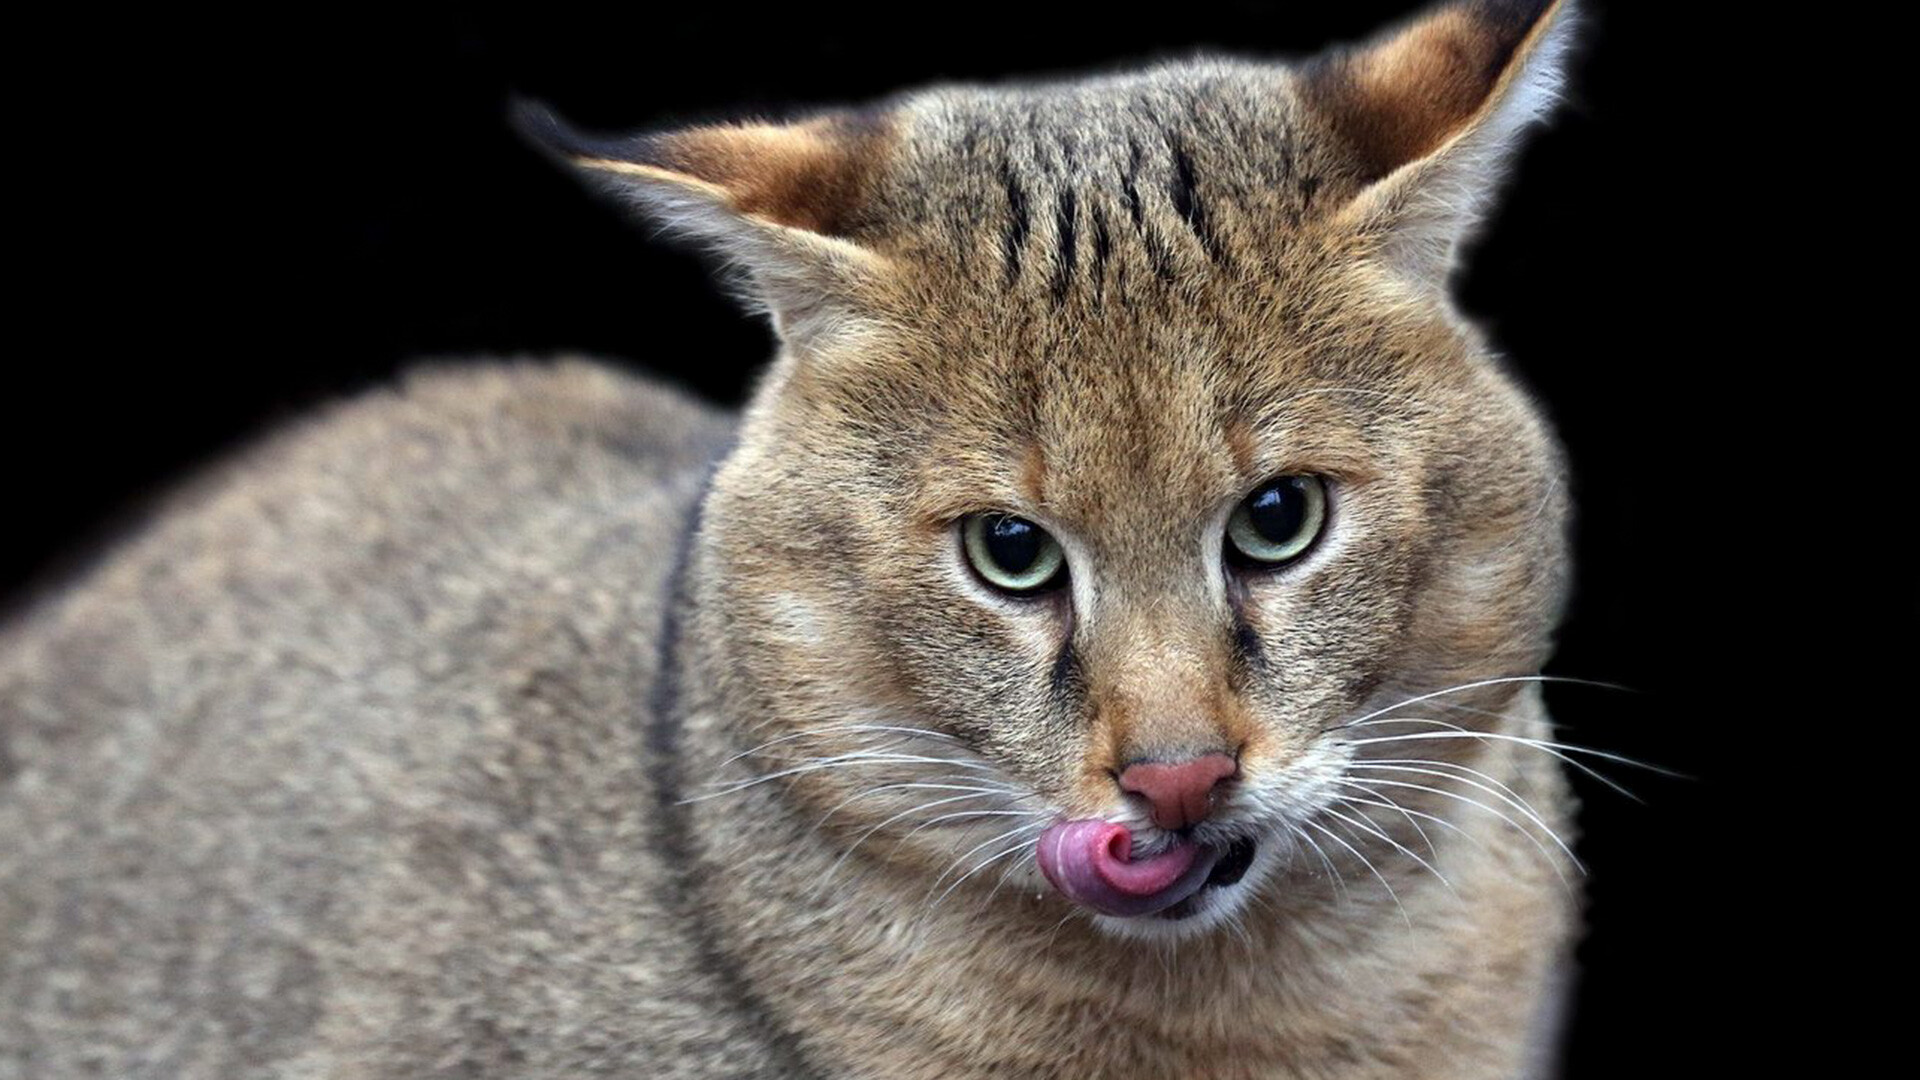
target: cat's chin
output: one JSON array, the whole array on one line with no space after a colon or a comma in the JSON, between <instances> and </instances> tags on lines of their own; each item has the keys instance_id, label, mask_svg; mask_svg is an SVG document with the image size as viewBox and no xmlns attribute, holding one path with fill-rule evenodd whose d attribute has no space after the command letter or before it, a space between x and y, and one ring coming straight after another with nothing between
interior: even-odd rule
<instances>
[{"instance_id":1,"label":"cat's chin","mask_svg":"<svg viewBox=\"0 0 1920 1080\"><path fill-rule=\"evenodd\" d=\"M1280 860L1279 837L1270 834L1238 840L1220 857L1206 883L1188 897L1171 906L1152 914L1124 917L1093 913L1093 923L1106 933L1132 940L1185 940L1224 929L1240 916L1270 877Z\"/></svg>"}]
</instances>

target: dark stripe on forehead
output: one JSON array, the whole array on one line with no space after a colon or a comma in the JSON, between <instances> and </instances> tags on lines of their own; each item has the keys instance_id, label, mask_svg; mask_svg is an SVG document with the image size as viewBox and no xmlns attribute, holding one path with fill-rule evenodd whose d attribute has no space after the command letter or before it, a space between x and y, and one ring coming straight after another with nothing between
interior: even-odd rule
<instances>
[{"instance_id":1,"label":"dark stripe on forehead","mask_svg":"<svg viewBox=\"0 0 1920 1080\"><path fill-rule=\"evenodd\" d=\"M1098 204L1094 203L1090 207L1093 229L1093 259L1090 275L1096 305L1101 301L1104 289L1105 271L1111 252L1111 241L1105 214Z\"/></svg>"},{"instance_id":2,"label":"dark stripe on forehead","mask_svg":"<svg viewBox=\"0 0 1920 1080\"><path fill-rule=\"evenodd\" d=\"M1003 166L1003 177L1008 205L1008 220L1005 233L1006 279L1007 287L1011 288L1019 279L1023 252L1031 227L1026 196L1010 164Z\"/></svg>"},{"instance_id":3,"label":"dark stripe on forehead","mask_svg":"<svg viewBox=\"0 0 1920 1080\"><path fill-rule=\"evenodd\" d=\"M1124 283L1130 273L1137 286L1151 286L1146 276L1126 265L1139 260L1161 284L1172 285L1211 266L1232 270L1233 254L1224 225L1246 209L1239 204L1247 183L1231 174L1231 159L1219 160L1212 148L1232 119L1196 110L1196 103L1136 100L1104 119L1038 109L1000 114L984 125L976 117L957 129L955 145L981 150L990 156L976 165L972 157L960 165L995 170L998 180L964 193L960 211L949 218L955 240L980 231L982 222L997 222L1003 291L1028 290L1059 308L1073 302L1076 291L1094 308L1128 300ZM1283 146L1266 166L1268 182L1279 184L1296 165L1294 148ZM1299 217L1298 202L1285 209Z\"/></svg>"},{"instance_id":4,"label":"dark stripe on forehead","mask_svg":"<svg viewBox=\"0 0 1920 1080\"><path fill-rule=\"evenodd\" d=\"M1206 205L1200 200L1192 161L1179 142L1170 142L1175 168L1171 194L1176 211L1196 236L1211 259L1216 263L1223 262L1224 255L1217 238L1211 230Z\"/></svg>"},{"instance_id":5,"label":"dark stripe on forehead","mask_svg":"<svg viewBox=\"0 0 1920 1080\"><path fill-rule=\"evenodd\" d=\"M1136 230L1144 231L1143 210L1138 192L1137 179L1142 156L1140 148L1136 141L1129 139L1129 161L1122 178L1122 196Z\"/></svg>"},{"instance_id":6,"label":"dark stripe on forehead","mask_svg":"<svg viewBox=\"0 0 1920 1080\"><path fill-rule=\"evenodd\" d=\"M1077 260L1077 198L1073 190L1069 188L1060 192L1057 200L1056 220L1059 249L1052 286L1052 293L1055 303L1064 301L1073 279Z\"/></svg>"}]
</instances>

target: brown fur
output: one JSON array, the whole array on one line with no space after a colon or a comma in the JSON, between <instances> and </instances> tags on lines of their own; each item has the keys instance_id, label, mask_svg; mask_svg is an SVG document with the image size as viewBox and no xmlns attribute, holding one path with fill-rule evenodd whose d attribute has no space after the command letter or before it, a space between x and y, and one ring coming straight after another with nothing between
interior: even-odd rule
<instances>
[{"instance_id":1,"label":"brown fur","mask_svg":"<svg viewBox=\"0 0 1920 1080\"><path fill-rule=\"evenodd\" d=\"M1047 87L933 89L856 119L706 129L616 144L558 134L562 151L742 267L785 345L737 427L665 392L583 367L435 375L284 436L207 481L74 591L6 630L0 686L10 779L0 825L25 843L0 855L0 992L25 1006L0 1019L0 1065L22 1073L196 1075L638 1074L665 1076L1467 1078L1545 1074L1555 988L1576 913L1562 853L1572 807L1554 759L1508 738L1549 731L1531 675L1545 661L1565 579L1562 465L1541 417L1448 304L1443 272L1552 76L1565 16L1461 5L1364 53L1307 70L1211 60ZM1032 836L1057 817L1103 816L1160 839L1113 777L1127 760L1237 750L1242 771L1201 831L1254 821L1267 828L1254 873L1183 924L1097 919L1061 900L1034 869ZM1328 536L1293 568L1256 578L1221 569L1225 514L1262 480L1296 471L1328 477L1334 493ZM964 569L955 523L993 509L1040 521L1067 547L1071 587L1035 602L994 595ZM1418 718L1348 729L1345 722L1445 689L1428 709L1464 738L1371 746L1360 735L1433 732ZM738 439L712 479L677 597L668 568L704 464L731 430Z\"/></svg>"},{"instance_id":2,"label":"brown fur","mask_svg":"<svg viewBox=\"0 0 1920 1080\"><path fill-rule=\"evenodd\" d=\"M639 176L656 175L682 184L692 181L712 188L734 211L780 225L835 236L847 229L847 215L865 200L871 172L884 154L891 137L884 120L834 117L794 126L756 124L698 129L661 136L644 143L645 155L637 159L589 158L581 162L588 167Z\"/></svg>"},{"instance_id":3,"label":"brown fur","mask_svg":"<svg viewBox=\"0 0 1920 1080\"><path fill-rule=\"evenodd\" d=\"M1526 52L1550 22L1531 0L1486 0L1474 5L1443 9L1416 24L1384 47L1332 57L1312 67L1303 87L1306 96L1335 124L1368 177L1383 177L1400 166L1434 152L1500 95L1500 83L1514 73L1513 55Z\"/></svg>"}]
</instances>

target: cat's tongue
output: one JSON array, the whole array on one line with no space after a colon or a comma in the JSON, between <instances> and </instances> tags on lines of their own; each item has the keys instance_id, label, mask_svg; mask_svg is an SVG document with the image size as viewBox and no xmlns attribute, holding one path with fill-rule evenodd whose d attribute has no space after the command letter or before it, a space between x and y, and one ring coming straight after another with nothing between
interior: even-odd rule
<instances>
[{"instance_id":1,"label":"cat's tongue","mask_svg":"<svg viewBox=\"0 0 1920 1080\"><path fill-rule=\"evenodd\" d=\"M1066 898L1112 916L1140 916L1160 911L1190 896L1202 886L1220 855L1219 850L1183 840L1159 854L1138 860L1131 860L1131 833L1125 826L1100 819L1056 823L1043 833L1037 846L1038 862L1043 874Z\"/></svg>"}]
</instances>

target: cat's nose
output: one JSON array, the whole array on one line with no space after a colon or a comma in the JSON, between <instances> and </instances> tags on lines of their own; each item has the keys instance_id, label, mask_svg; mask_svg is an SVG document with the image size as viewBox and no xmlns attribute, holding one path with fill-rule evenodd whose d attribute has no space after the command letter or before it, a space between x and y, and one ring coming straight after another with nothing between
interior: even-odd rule
<instances>
[{"instance_id":1,"label":"cat's nose","mask_svg":"<svg viewBox=\"0 0 1920 1080\"><path fill-rule=\"evenodd\" d=\"M1236 775L1239 767L1234 757L1219 752L1177 762L1141 762L1130 765L1119 774L1118 783L1122 790L1143 797L1150 804L1152 821L1158 827L1169 830L1182 829L1205 819L1211 811L1214 792L1221 782Z\"/></svg>"}]
</instances>

